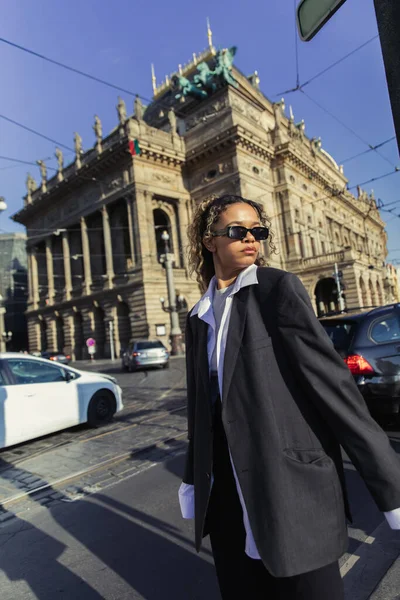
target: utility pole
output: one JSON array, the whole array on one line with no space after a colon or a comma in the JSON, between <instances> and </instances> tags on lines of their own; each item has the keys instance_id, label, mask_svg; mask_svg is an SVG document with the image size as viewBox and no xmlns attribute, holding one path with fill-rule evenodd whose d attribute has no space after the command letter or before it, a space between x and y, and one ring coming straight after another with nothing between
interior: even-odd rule
<instances>
[{"instance_id":1,"label":"utility pole","mask_svg":"<svg viewBox=\"0 0 400 600\"><path fill-rule=\"evenodd\" d=\"M165 307L163 298L160 299L163 310L170 313L171 335L171 355L179 355L183 354L182 339L182 333L179 322L179 316L176 304L176 293L174 284L172 263L173 257L169 251L169 247L168 243L169 239L169 235L167 231L164 231L161 236L165 246L165 264L167 284L169 307Z\"/></svg>"}]
</instances>

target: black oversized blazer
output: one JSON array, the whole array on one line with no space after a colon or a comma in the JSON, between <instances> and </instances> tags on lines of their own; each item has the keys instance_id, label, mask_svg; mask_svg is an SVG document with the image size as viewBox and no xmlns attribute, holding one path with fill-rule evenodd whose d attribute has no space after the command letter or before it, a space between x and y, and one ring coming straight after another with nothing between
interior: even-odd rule
<instances>
[{"instance_id":1,"label":"black oversized blazer","mask_svg":"<svg viewBox=\"0 0 400 600\"><path fill-rule=\"evenodd\" d=\"M345 515L347 508L340 445L344 448L362 477L381 511L388 511L400 507L400 460L391 447L387 436L371 417L363 399L347 367L337 353L314 313L306 290L295 275L273 268L257 268L258 284L242 288L234 296L225 354L223 380L222 417L231 454L243 495L256 545L266 567L273 576L286 577L316 569L337 560L347 549L348 540ZM202 537L208 533L204 527L210 491L212 467L212 427L207 350L207 324L196 315L188 314L186 333L188 412L188 448L183 482L194 485L196 549L200 550Z\"/></svg>"}]
</instances>

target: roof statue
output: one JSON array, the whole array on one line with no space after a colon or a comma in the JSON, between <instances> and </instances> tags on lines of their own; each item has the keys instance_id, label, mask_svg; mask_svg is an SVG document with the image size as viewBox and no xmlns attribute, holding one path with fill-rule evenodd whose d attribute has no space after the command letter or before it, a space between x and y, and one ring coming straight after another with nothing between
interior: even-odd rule
<instances>
[{"instance_id":1,"label":"roof statue","mask_svg":"<svg viewBox=\"0 0 400 600\"><path fill-rule=\"evenodd\" d=\"M120 97L118 97L118 103L116 109L117 107L118 116L120 125L123 126L125 123L127 119L127 113L125 101Z\"/></svg>"},{"instance_id":2,"label":"roof statue","mask_svg":"<svg viewBox=\"0 0 400 600\"><path fill-rule=\"evenodd\" d=\"M170 109L168 112L168 118L170 125L172 134L176 134L177 132L177 119L175 113L173 109Z\"/></svg>"},{"instance_id":3,"label":"roof statue","mask_svg":"<svg viewBox=\"0 0 400 600\"><path fill-rule=\"evenodd\" d=\"M61 149L57 147L55 151L55 156L57 160L58 166L58 167L57 177L60 182L63 178L63 174L64 160L63 153Z\"/></svg>"},{"instance_id":4,"label":"roof statue","mask_svg":"<svg viewBox=\"0 0 400 600\"><path fill-rule=\"evenodd\" d=\"M37 185L33 177L28 172L26 182L26 186L28 194L28 199L31 199L31 194L36 191L37 187Z\"/></svg>"},{"instance_id":5,"label":"roof statue","mask_svg":"<svg viewBox=\"0 0 400 600\"><path fill-rule=\"evenodd\" d=\"M134 103L134 117L138 120L143 120L144 110L144 108L141 100L139 96L140 95L136 95Z\"/></svg>"},{"instance_id":6,"label":"roof statue","mask_svg":"<svg viewBox=\"0 0 400 600\"><path fill-rule=\"evenodd\" d=\"M179 88L179 93L174 97L177 99L187 96L193 96L199 98L204 98L213 93L219 87L226 85L231 85L238 88L238 84L232 73L233 62L237 49L234 45L233 47L219 51L216 55L212 69L207 62L202 62L197 65L197 72L194 76L192 81L181 75L174 75L173 80L174 85Z\"/></svg>"},{"instance_id":7,"label":"roof statue","mask_svg":"<svg viewBox=\"0 0 400 600\"><path fill-rule=\"evenodd\" d=\"M93 128L96 138L96 147L99 152L101 152L101 144L103 132L102 129L102 124L100 118L96 115L95 114Z\"/></svg>"},{"instance_id":8,"label":"roof statue","mask_svg":"<svg viewBox=\"0 0 400 600\"><path fill-rule=\"evenodd\" d=\"M80 135L76 132L75 131L74 138L74 145L76 157L76 164L77 168L80 168L81 164L81 156L83 153L82 143L82 139Z\"/></svg>"},{"instance_id":9,"label":"roof statue","mask_svg":"<svg viewBox=\"0 0 400 600\"><path fill-rule=\"evenodd\" d=\"M41 177L41 188L42 192L46 192L47 190L47 168L45 162L42 160L37 160L36 162L40 169Z\"/></svg>"}]
</instances>

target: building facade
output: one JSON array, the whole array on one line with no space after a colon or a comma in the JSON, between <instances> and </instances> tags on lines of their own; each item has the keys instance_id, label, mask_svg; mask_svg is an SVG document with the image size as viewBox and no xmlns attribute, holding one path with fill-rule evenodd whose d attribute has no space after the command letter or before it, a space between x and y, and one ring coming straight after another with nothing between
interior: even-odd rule
<instances>
[{"instance_id":1,"label":"building facade","mask_svg":"<svg viewBox=\"0 0 400 600\"><path fill-rule=\"evenodd\" d=\"M65 349L77 359L87 357L85 339L95 338L97 356L109 356L111 334L117 353L133 338L152 337L165 331L164 341L168 341L169 317L159 301L167 292L161 235L166 229L170 237L170 250L174 256L174 280L177 294L191 307L200 297L198 285L189 276L186 255L186 229L198 202L213 194L233 193L261 202L271 219L278 253L267 257L270 265L299 274L308 291L318 315L340 308L333 272L336 264L345 285L344 300L347 309L386 304L393 289L385 263L387 253L385 228L373 197L360 189L353 196L343 170L316 139L306 137L304 122L296 123L291 110L287 117L284 102L272 103L260 91L257 73L247 77L232 65L235 47L217 52L210 42L208 49L158 86L153 75L154 100L145 108L136 97L133 115L128 117L125 104L118 100L118 126L104 139L100 120L96 116L94 148L83 154L81 137L75 133L75 162L64 167L62 152L57 148L58 171L48 179L46 165L39 160L41 179L39 187L29 174L24 206L13 218L27 227L28 249L29 293L27 317L30 350Z\"/></svg>"},{"instance_id":2,"label":"building facade","mask_svg":"<svg viewBox=\"0 0 400 600\"><path fill-rule=\"evenodd\" d=\"M26 350L28 346L27 324L25 313L27 309L28 289L28 281L26 242L26 235L21 233L0 234L0 351L8 350L12 351Z\"/></svg>"}]
</instances>

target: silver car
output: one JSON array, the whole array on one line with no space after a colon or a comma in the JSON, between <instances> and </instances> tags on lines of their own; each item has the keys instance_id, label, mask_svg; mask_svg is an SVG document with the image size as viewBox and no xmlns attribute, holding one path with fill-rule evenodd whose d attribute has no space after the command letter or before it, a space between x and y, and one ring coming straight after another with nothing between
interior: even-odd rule
<instances>
[{"instance_id":1,"label":"silver car","mask_svg":"<svg viewBox=\"0 0 400 600\"><path fill-rule=\"evenodd\" d=\"M129 370L129 372L133 372L138 369L156 366L159 366L165 369L169 368L169 352L160 340L137 340L130 343L128 347L122 354L122 370Z\"/></svg>"}]
</instances>

